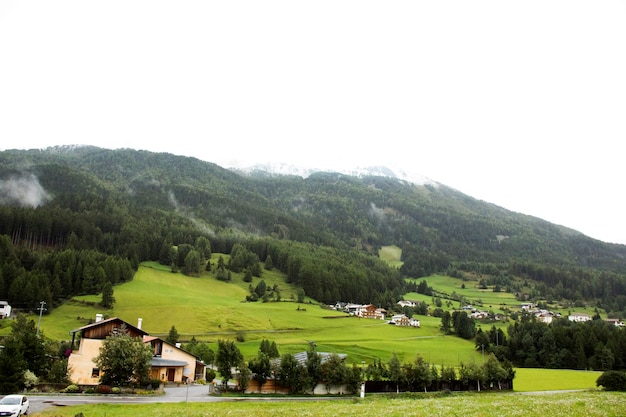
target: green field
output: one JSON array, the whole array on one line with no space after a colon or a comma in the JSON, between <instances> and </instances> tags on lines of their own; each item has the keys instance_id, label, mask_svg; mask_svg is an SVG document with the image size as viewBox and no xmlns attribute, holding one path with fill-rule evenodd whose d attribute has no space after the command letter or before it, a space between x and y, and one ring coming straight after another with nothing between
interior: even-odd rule
<instances>
[{"instance_id":1,"label":"green field","mask_svg":"<svg viewBox=\"0 0 626 417\"><path fill-rule=\"evenodd\" d=\"M244 302L249 287L238 274L233 274L233 282L227 283L216 280L210 273L195 278L173 273L167 268L154 263L144 263L139 269L132 281L115 287L114 294L116 301L114 309L102 311L97 305L99 296L76 297L42 318L42 332L48 337L58 340L68 340L70 331L84 325L98 313L119 317L135 326L138 318L143 318L143 329L153 335L166 336L172 325L176 327L184 343L192 337L216 345L218 339L234 339L237 333L245 335L245 342L239 342L238 346L247 360L257 355L260 341L265 338L276 342L281 353L294 353L306 350L310 341L315 341L318 351L348 354L347 363L369 363L377 358L386 363L394 351L402 362L410 362L419 354L428 362L436 365L457 366L462 362L482 361L481 353L475 350L473 342L453 336L443 336L439 330L440 318L417 315L421 322L420 329L391 326L383 321L350 317L345 314L322 308L318 304L293 302L297 290L287 284L280 273L264 271L263 278L269 286L279 284L284 302ZM515 384L515 391L582 389L594 388L599 373L566 370L518 369ZM464 290L460 288L460 280L441 276L427 277L428 284L439 291L472 293L477 290L468 284ZM422 300L430 304L432 299L412 292L404 298ZM512 306L514 301L505 297L506 293L494 293L505 303ZM489 329L494 324L486 323L478 325ZM258 283L259 278L254 278L253 286ZM498 323L504 327L508 324Z\"/></svg>"},{"instance_id":2,"label":"green field","mask_svg":"<svg viewBox=\"0 0 626 417\"><path fill-rule=\"evenodd\" d=\"M416 279L407 280L418 283L423 280L438 293L450 296L454 294L465 297L468 303L473 305L477 308L485 310L491 310L497 313L503 312L502 308L517 309L521 308L521 303L515 299L513 294L505 292L494 292L492 288L484 289L479 288L479 281L471 280L464 281L460 279L441 275L433 275L428 277ZM430 304L432 297L426 297L420 294L412 293L405 295L405 299L425 300ZM459 302L454 302L454 308L458 308L462 307ZM466 286L463 289L462 285Z\"/></svg>"},{"instance_id":3,"label":"green field","mask_svg":"<svg viewBox=\"0 0 626 417\"><path fill-rule=\"evenodd\" d=\"M442 395L420 394L408 396L385 396L370 395L362 400L356 399L325 401L292 401L286 402L264 401L244 401L200 403L166 403L142 405L101 404L56 408L32 416L63 417L73 417L80 412L85 416L147 417L173 416L198 417L232 415L240 417L285 415L294 416L332 416L377 415L389 417L423 416L434 417L452 416L467 417L479 416L520 417L532 415L578 417L595 417L622 416L626 415L626 394L600 391L586 391L573 393L543 394L497 393L471 393Z\"/></svg>"},{"instance_id":4,"label":"green field","mask_svg":"<svg viewBox=\"0 0 626 417\"><path fill-rule=\"evenodd\" d=\"M369 361L379 358L386 362L394 351L402 360L411 361L419 353L432 363L451 365L480 359L471 342L450 336L442 336L438 329L441 320L430 317L421 317L422 329L402 328L386 324L382 321L349 317L345 314L322 308L316 304L300 304L292 301L244 303L248 285L236 274L231 283L222 282L209 275L195 278L169 272L167 268L149 263L141 266L133 281L114 287L115 308L104 312L95 305L87 304L98 302L99 296L77 297L42 318L42 330L46 336L59 340L68 340L70 330L80 327L98 313L119 317L132 324L136 324L138 318L143 318L143 329L151 334L165 336L174 325L184 341L191 338L216 343L218 339L234 338L237 332L243 332L246 341L238 345L246 358L256 355L260 341L264 338L276 341L281 353L305 351L309 341L315 341L318 350L349 354L349 362ZM266 270L262 277L270 286L277 282L288 301L295 292L278 273L273 277ZM255 278L254 286L260 278Z\"/></svg>"}]
</instances>

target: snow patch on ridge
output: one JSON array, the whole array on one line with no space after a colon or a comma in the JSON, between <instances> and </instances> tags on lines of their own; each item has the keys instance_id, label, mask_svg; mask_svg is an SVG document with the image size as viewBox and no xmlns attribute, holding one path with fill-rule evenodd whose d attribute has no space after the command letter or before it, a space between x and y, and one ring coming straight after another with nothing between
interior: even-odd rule
<instances>
[{"instance_id":1,"label":"snow patch on ridge","mask_svg":"<svg viewBox=\"0 0 626 417\"><path fill-rule=\"evenodd\" d=\"M425 176L409 172L399 167L376 166L333 169L326 169L298 166L281 162L270 162L247 165L240 164L236 162L230 162L227 169L246 175L263 174L271 176L288 175L299 176L305 179L312 174L319 172L335 172L361 178L367 176L378 176L397 179L409 182L418 185L431 185L436 187L441 184Z\"/></svg>"}]
</instances>

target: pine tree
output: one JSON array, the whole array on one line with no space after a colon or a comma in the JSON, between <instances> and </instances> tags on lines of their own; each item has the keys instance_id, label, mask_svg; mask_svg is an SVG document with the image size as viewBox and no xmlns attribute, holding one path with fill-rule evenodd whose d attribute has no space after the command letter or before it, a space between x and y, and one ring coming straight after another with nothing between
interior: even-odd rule
<instances>
[{"instance_id":1,"label":"pine tree","mask_svg":"<svg viewBox=\"0 0 626 417\"><path fill-rule=\"evenodd\" d=\"M111 282L107 281L104 285L102 293L101 306L104 308L108 309L112 308L115 301L113 288Z\"/></svg>"}]
</instances>

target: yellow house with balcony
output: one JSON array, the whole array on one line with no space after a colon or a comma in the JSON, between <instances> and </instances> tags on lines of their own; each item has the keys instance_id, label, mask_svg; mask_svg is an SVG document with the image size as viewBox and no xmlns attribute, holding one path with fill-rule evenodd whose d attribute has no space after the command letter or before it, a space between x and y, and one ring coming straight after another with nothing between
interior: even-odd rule
<instances>
[{"instance_id":1,"label":"yellow house with balcony","mask_svg":"<svg viewBox=\"0 0 626 417\"><path fill-rule=\"evenodd\" d=\"M81 385L96 385L100 384L101 371L93 361L99 354L104 342L108 336L124 330L131 337L141 338L144 343L149 343L153 350L150 375L152 379L159 379L164 382L185 383L190 383L205 377L206 365L198 358L178 347L156 337L149 336L142 328L142 319L138 319L138 325L134 326L118 318L103 319L101 314L97 314L95 322L69 332L72 336L71 353L68 359L68 370L69 378L73 383ZM74 348L77 342L79 347Z\"/></svg>"}]
</instances>

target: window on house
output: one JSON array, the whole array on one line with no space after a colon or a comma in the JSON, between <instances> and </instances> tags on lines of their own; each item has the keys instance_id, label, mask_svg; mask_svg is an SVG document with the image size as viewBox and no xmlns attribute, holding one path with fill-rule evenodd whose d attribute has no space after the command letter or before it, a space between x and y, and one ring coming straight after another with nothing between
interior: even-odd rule
<instances>
[{"instance_id":1,"label":"window on house","mask_svg":"<svg viewBox=\"0 0 626 417\"><path fill-rule=\"evenodd\" d=\"M99 378L100 374L100 372L99 368L93 368L91 377L94 378Z\"/></svg>"}]
</instances>

